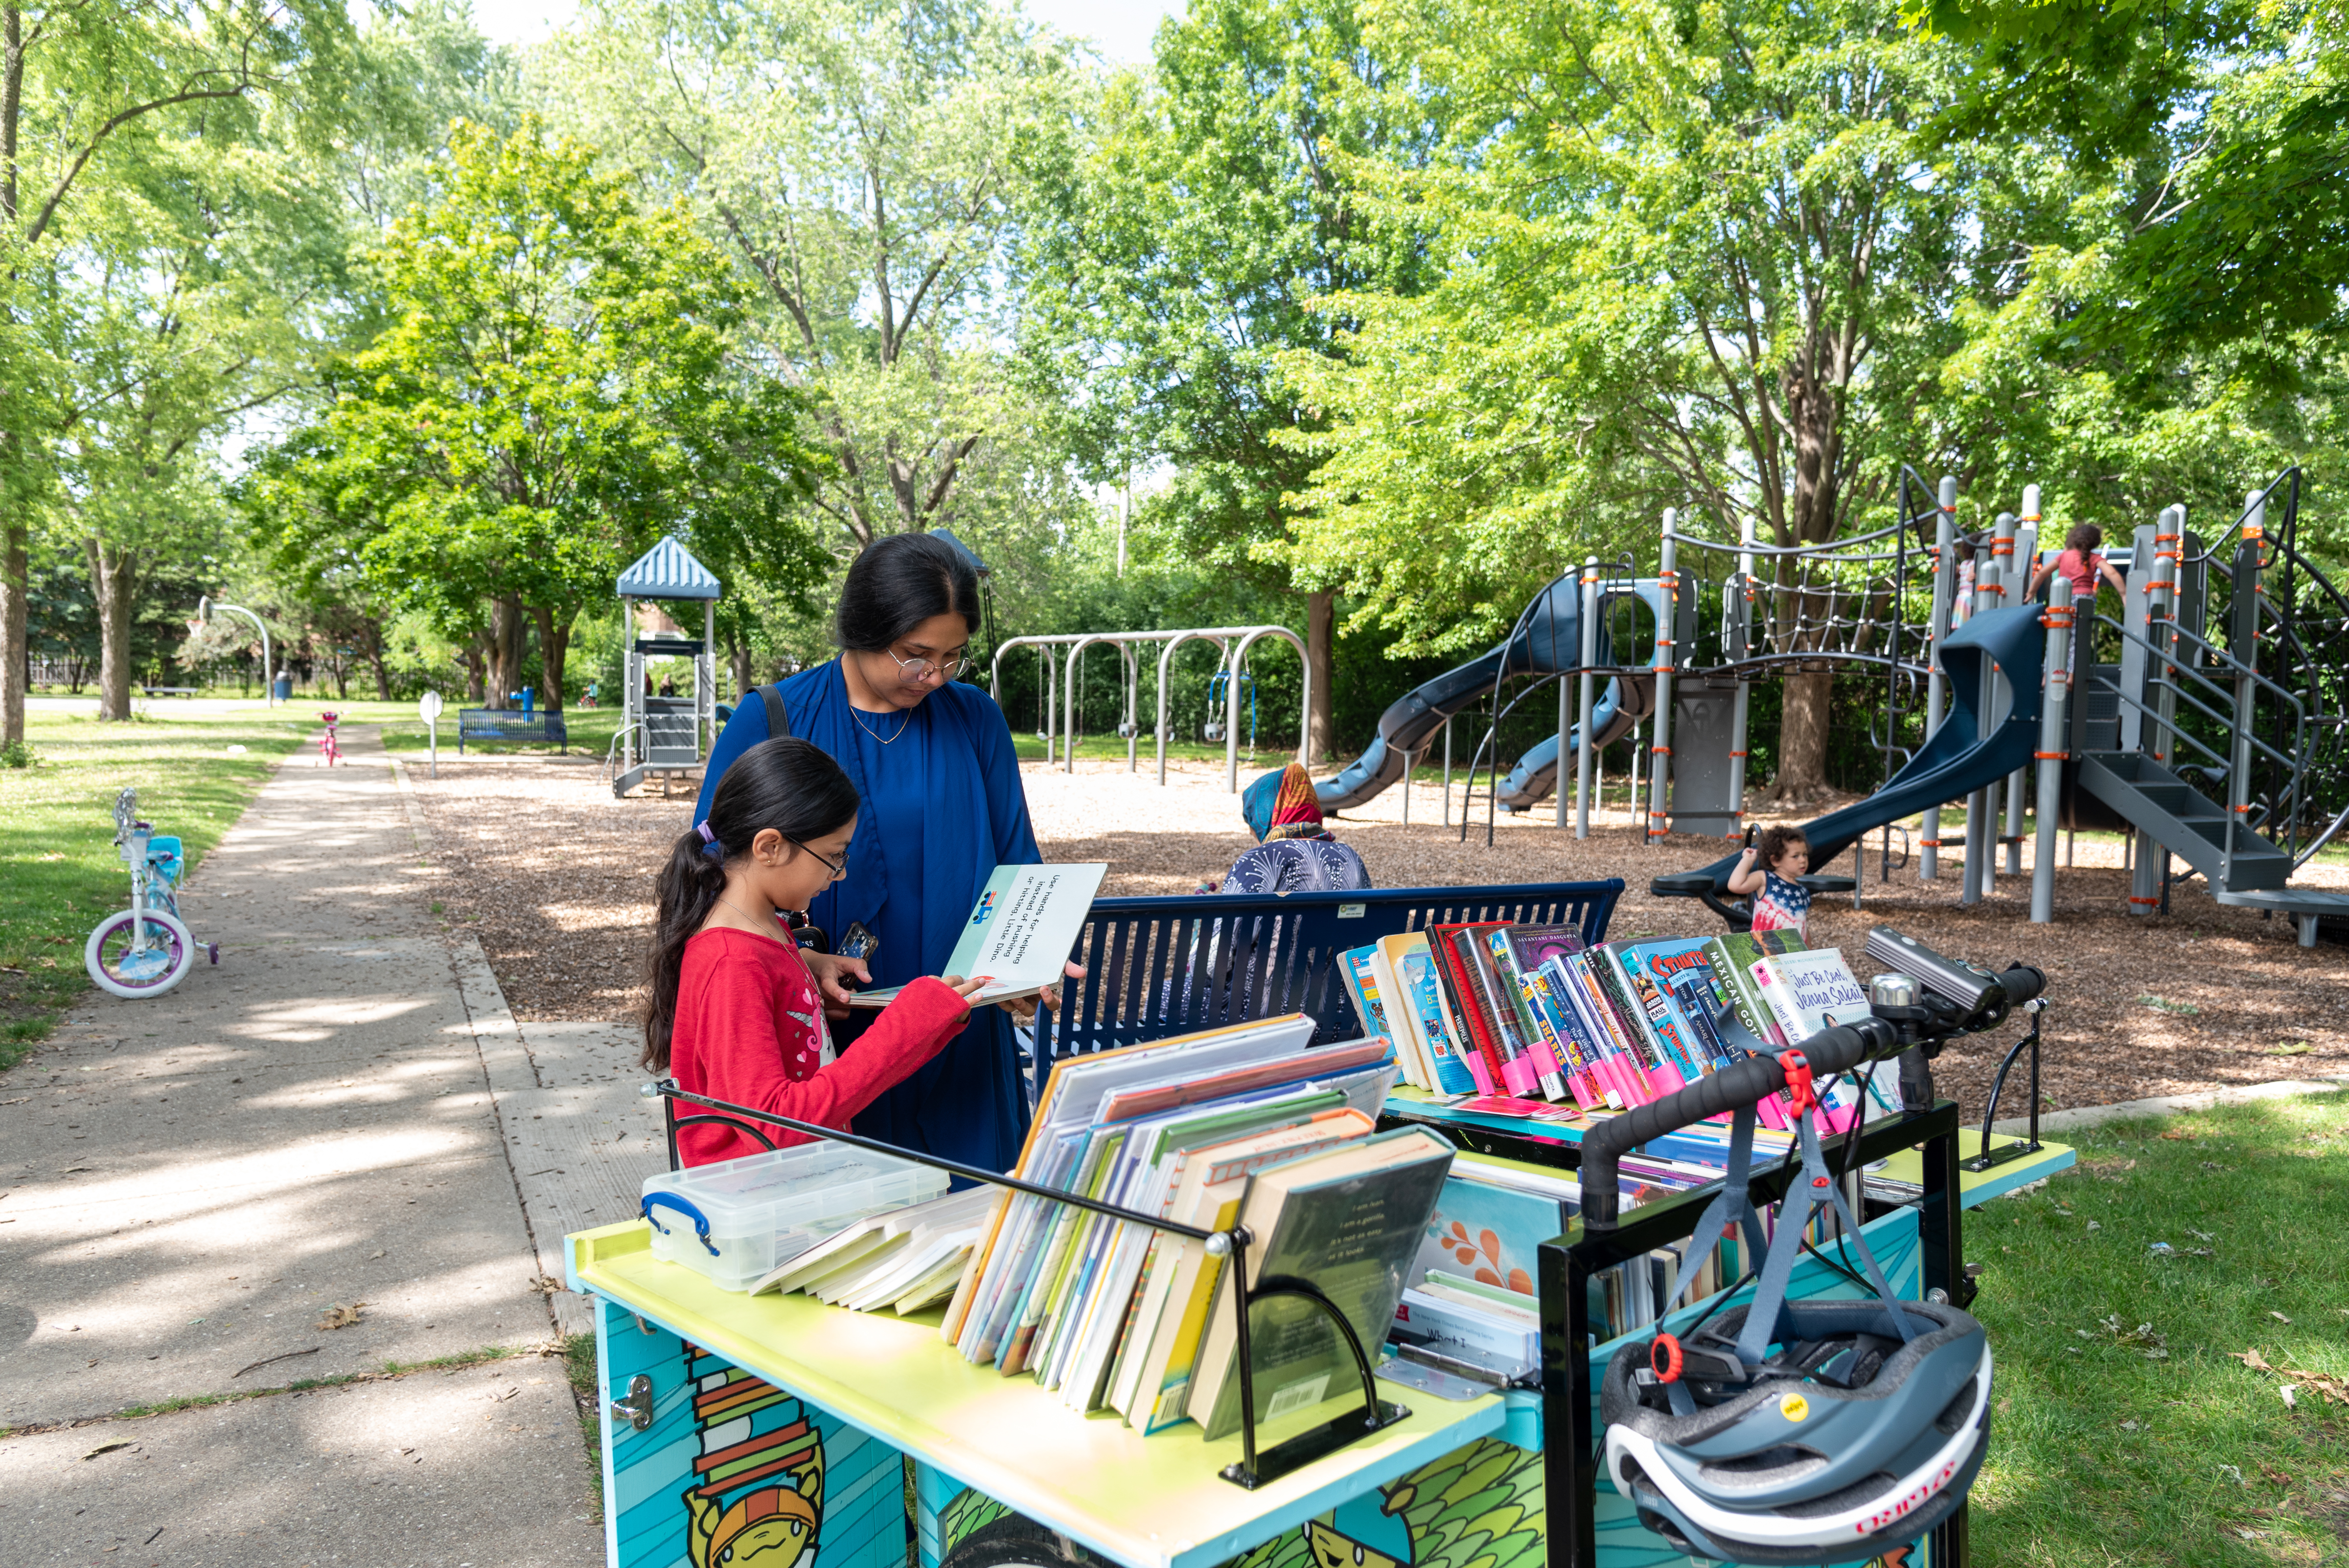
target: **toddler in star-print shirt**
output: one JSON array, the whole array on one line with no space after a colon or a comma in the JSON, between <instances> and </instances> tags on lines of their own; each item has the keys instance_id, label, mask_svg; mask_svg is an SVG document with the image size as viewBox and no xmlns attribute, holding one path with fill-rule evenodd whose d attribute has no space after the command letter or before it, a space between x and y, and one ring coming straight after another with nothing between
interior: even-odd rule
<instances>
[{"instance_id":1,"label":"toddler in star-print shirt","mask_svg":"<svg viewBox=\"0 0 2349 1568\"><path fill-rule=\"evenodd\" d=\"M905 986L843 1057L835 1059L823 1015L827 990L845 1002L840 975L869 978L856 961L802 952L783 920L842 875L859 804L854 787L833 759L804 740L782 738L752 746L730 766L713 797L709 819L680 837L660 876L646 1027L645 1065L673 1072L679 1089L836 1129L936 1054L966 1025L969 996L985 979L922 977ZM707 1124L681 1128L677 1138L683 1164L695 1166L765 1151L756 1137L728 1125ZM777 1147L809 1141L807 1135L777 1128L769 1135Z\"/></svg>"}]
</instances>

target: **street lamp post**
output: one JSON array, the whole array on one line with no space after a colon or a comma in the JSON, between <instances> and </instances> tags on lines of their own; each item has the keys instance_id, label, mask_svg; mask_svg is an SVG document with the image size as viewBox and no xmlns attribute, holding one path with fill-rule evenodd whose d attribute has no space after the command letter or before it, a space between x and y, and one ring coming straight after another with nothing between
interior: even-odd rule
<instances>
[{"instance_id":1,"label":"street lamp post","mask_svg":"<svg viewBox=\"0 0 2349 1568\"><path fill-rule=\"evenodd\" d=\"M270 639L264 624L255 613L247 608L222 602L216 603L206 596L200 598L198 618L200 622L208 622L213 609L242 616L253 623L262 640L264 655L264 707L274 706L274 666L272 661Z\"/></svg>"}]
</instances>

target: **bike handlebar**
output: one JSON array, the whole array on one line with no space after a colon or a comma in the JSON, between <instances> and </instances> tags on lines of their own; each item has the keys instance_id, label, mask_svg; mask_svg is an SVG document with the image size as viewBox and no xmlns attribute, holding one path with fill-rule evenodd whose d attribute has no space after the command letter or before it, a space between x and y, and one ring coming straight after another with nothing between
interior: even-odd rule
<instances>
[{"instance_id":1,"label":"bike handlebar","mask_svg":"<svg viewBox=\"0 0 2349 1568\"><path fill-rule=\"evenodd\" d=\"M1619 1158L1634 1147L1709 1117L1750 1104L1785 1087L1785 1069L1775 1056L1752 1055L1660 1099L1608 1118L1581 1140L1581 1209L1587 1230L1613 1229L1619 1216ZM1870 1057L1891 1054L1899 1048L1899 1033L1892 1023L1872 1017L1853 1024L1833 1027L1806 1039L1797 1048L1816 1076L1843 1073Z\"/></svg>"},{"instance_id":2,"label":"bike handlebar","mask_svg":"<svg viewBox=\"0 0 2349 1568\"><path fill-rule=\"evenodd\" d=\"M1581 1213L1587 1231L1614 1230L1619 1213L1619 1159L1633 1147L1700 1121L1752 1104L1785 1087L1785 1071L1775 1055L1753 1055L1651 1103L1631 1108L1598 1124L1580 1141ZM1815 1033L1791 1049L1800 1052L1814 1076L1831 1076L1849 1071L1865 1061L1889 1059L1922 1043L1993 1025L2012 1008L2042 995L2046 982L2043 971L2018 963L1994 977L1999 1005L1953 1023L1920 1008L1885 1009L1895 1016L1874 1015Z\"/></svg>"}]
</instances>

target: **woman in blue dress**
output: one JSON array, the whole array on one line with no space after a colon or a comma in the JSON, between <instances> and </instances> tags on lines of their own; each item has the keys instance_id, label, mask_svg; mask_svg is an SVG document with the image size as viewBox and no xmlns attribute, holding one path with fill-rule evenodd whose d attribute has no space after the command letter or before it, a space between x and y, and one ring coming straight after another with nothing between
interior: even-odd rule
<instances>
[{"instance_id":1,"label":"woman in blue dress","mask_svg":"<svg viewBox=\"0 0 2349 1568\"><path fill-rule=\"evenodd\" d=\"M981 617L974 562L958 545L926 534L876 539L850 567L835 615L839 657L779 684L789 731L830 753L854 781L864 802L842 878L811 905L810 919L837 943L855 922L879 939L870 979L883 987L940 972L996 866L1040 862L1009 731L999 705L978 688L957 681ZM974 1009L968 1027L930 1063L854 1119L855 1132L1001 1172L1017 1159L1030 1118L1009 1012L1000 1006ZM712 750L695 820L703 820L718 781L735 757L772 734L764 697L753 692L741 701ZM875 1013L861 1008L834 1028L844 1050Z\"/></svg>"}]
</instances>

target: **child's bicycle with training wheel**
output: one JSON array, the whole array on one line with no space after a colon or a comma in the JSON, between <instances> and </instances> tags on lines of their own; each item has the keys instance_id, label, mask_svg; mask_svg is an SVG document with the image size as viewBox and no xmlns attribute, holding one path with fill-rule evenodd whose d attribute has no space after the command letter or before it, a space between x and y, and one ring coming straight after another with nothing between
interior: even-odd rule
<instances>
[{"instance_id":1,"label":"child's bicycle with training wheel","mask_svg":"<svg viewBox=\"0 0 2349 1568\"><path fill-rule=\"evenodd\" d=\"M330 767L340 760L336 727L339 715L336 711L322 711L319 716L326 726L319 743L326 765Z\"/></svg>"},{"instance_id":2,"label":"child's bicycle with training wheel","mask_svg":"<svg viewBox=\"0 0 2349 1568\"><path fill-rule=\"evenodd\" d=\"M151 824L136 819L136 790L125 787L119 795L113 811L118 828L115 842L131 871L132 893L129 908L103 919L87 939L84 963L94 982L111 994L132 999L160 995L173 989L191 969L200 948L215 966L219 961L218 943L198 944L177 911L174 891L186 868L179 836L153 835Z\"/></svg>"}]
</instances>

